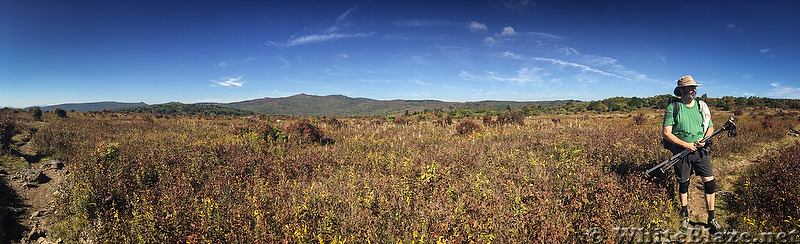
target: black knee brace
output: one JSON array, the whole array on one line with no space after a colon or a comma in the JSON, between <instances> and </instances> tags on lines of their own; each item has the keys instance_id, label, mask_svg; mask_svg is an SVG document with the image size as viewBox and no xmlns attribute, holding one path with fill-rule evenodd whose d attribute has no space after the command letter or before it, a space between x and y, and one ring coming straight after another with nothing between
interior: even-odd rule
<instances>
[{"instance_id":1,"label":"black knee brace","mask_svg":"<svg viewBox=\"0 0 800 244\"><path fill-rule=\"evenodd\" d=\"M685 182L679 183L679 193L682 194L688 193L689 182L687 181Z\"/></svg>"},{"instance_id":2,"label":"black knee brace","mask_svg":"<svg viewBox=\"0 0 800 244\"><path fill-rule=\"evenodd\" d=\"M716 189L716 186L715 179L710 181L704 182L704 190L706 194L714 194Z\"/></svg>"}]
</instances>

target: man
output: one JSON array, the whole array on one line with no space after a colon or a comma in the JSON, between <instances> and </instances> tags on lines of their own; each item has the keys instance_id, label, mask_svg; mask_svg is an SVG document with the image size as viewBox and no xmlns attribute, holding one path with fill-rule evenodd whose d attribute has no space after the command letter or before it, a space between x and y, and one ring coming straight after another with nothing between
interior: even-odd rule
<instances>
[{"instance_id":1,"label":"man","mask_svg":"<svg viewBox=\"0 0 800 244\"><path fill-rule=\"evenodd\" d=\"M697 100L697 86L702 85L696 83L691 76L687 75L677 80L677 86L674 90L674 94L680 97L680 102L670 102L666 109L663 124L663 137L672 144L671 150L674 154L686 149L691 152L674 165L677 181L679 185L681 208L680 214L682 218L681 229L685 230L689 229L688 208L688 195L689 179L692 172L701 177L704 183L705 200L708 213L708 225L710 233L724 232L724 228L716 220L714 214L714 201L716 186L709 154L704 141L702 144L699 140L713 133L714 129L710 113L707 106L703 101Z\"/></svg>"}]
</instances>

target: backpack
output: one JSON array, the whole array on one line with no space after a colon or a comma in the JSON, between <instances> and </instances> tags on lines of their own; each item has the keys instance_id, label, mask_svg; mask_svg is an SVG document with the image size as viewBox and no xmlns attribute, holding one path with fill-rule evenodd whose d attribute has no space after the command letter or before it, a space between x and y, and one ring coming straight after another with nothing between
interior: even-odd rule
<instances>
[{"instance_id":1,"label":"backpack","mask_svg":"<svg viewBox=\"0 0 800 244\"><path fill-rule=\"evenodd\" d=\"M684 149L670 142L666 138L662 138L662 148L670 150L674 154L681 152ZM678 99L674 99L670 98L670 102L673 107L673 121L677 121L677 115L680 107L677 103L682 102ZM713 142L711 139L707 139L705 147L702 148L707 152L710 152ZM701 105L700 106L701 100L697 100L698 111L699 111L702 117L704 117ZM704 127L705 131L708 129Z\"/></svg>"}]
</instances>

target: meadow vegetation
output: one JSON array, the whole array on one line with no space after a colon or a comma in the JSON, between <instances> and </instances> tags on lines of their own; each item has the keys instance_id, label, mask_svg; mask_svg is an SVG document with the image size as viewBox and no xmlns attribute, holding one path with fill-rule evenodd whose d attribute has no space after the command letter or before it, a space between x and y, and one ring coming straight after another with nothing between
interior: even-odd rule
<instances>
[{"instance_id":1,"label":"meadow vegetation","mask_svg":"<svg viewBox=\"0 0 800 244\"><path fill-rule=\"evenodd\" d=\"M595 226L606 230L621 226L677 229L679 204L671 171L665 175L645 176L644 170L671 156L660 146L662 110L647 108L627 113L585 113L526 115L512 111L479 119L467 116L452 118L442 113L427 113L387 118L335 118L262 116L240 117L173 116L155 117L138 113L69 113L67 117L45 114L41 123L26 111L2 111L2 142L14 151L12 142L6 142L8 123L14 126L13 134L28 133L35 152L64 161L69 171L69 183L58 200L57 233L68 242L83 240L119 243L391 243L586 242L585 231ZM723 209L732 228L754 231L800 228L798 165L800 145L795 144L746 168L720 190L733 192ZM775 109L746 110L737 117L739 138L717 137L714 146L715 165L725 164L732 156L750 153L762 144L783 140L789 127L798 126L798 113ZM722 125L734 112L714 110L714 124Z\"/></svg>"}]
</instances>

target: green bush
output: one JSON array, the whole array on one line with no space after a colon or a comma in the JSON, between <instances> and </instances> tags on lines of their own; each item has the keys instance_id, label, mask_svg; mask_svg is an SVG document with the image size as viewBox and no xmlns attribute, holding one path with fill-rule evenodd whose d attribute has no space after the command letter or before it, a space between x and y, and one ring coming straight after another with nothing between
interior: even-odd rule
<instances>
[{"instance_id":1,"label":"green bush","mask_svg":"<svg viewBox=\"0 0 800 244\"><path fill-rule=\"evenodd\" d=\"M57 115L59 117L63 118L67 117L67 113L64 109L60 108L55 108L53 111L53 113Z\"/></svg>"},{"instance_id":2,"label":"green bush","mask_svg":"<svg viewBox=\"0 0 800 244\"><path fill-rule=\"evenodd\" d=\"M40 107L37 106L32 108L31 107L30 111L33 117L36 121L42 121L42 111Z\"/></svg>"},{"instance_id":3,"label":"green bush","mask_svg":"<svg viewBox=\"0 0 800 244\"><path fill-rule=\"evenodd\" d=\"M17 130L16 125L13 121L2 119L4 120L0 120L0 149L5 150L9 149L10 143L13 137Z\"/></svg>"}]
</instances>

